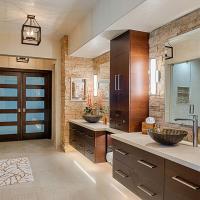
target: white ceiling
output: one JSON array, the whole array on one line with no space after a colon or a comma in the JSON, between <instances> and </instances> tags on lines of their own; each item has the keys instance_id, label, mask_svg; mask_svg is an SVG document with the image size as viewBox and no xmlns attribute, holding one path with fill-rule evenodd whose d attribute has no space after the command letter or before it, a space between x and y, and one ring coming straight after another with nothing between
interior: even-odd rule
<instances>
[{"instance_id":1,"label":"white ceiling","mask_svg":"<svg viewBox=\"0 0 200 200\"><path fill-rule=\"evenodd\" d=\"M97 0L0 0L0 23L1 27L0 32L8 32L13 31L20 30L21 25L25 22L26 16L27 14L31 14L36 15L36 19L43 29L43 34L48 35L54 34L55 36L59 37L69 33L79 22L81 18L87 15L87 14L92 8L95 4Z\"/></svg>"},{"instance_id":2,"label":"white ceiling","mask_svg":"<svg viewBox=\"0 0 200 200\"><path fill-rule=\"evenodd\" d=\"M113 24L103 33L99 35L95 38L76 51L72 54L73 56L93 58L99 56L103 51L103 53L110 50L110 40L116 36L121 32L125 31L129 29L150 32L164 25L169 22L182 16L196 9L200 8L200 0L146 0L146 1L134 9L126 15L117 21ZM96 45L100 43L102 45Z\"/></svg>"}]
</instances>

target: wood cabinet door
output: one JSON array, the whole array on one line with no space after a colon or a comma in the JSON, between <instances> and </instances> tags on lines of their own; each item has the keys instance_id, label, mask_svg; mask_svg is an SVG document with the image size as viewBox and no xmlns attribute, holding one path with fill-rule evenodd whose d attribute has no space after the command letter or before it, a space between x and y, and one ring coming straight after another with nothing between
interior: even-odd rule
<instances>
[{"instance_id":1,"label":"wood cabinet door","mask_svg":"<svg viewBox=\"0 0 200 200\"><path fill-rule=\"evenodd\" d=\"M129 99L129 55L130 45L129 36L129 32L127 32L118 37L111 41L111 56L110 79L111 83L110 88L110 126L117 129L121 130L128 131L128 127Z\"/></svg>"},{"instance_id":2,"label":"wood cabinet door","mask_svg":"<svg viewBox=\"0 0 200 200\"><path fill-rule=\"evenodd\" d=\"M115 128L116 128L116 112L118 109L118 96L117 83L118 65L116 61L116 53L117 53L115 49L116 47L115 41L111 41L111 47L110 64L110 98L110 127Z\"/></svg>"}]
</instances>

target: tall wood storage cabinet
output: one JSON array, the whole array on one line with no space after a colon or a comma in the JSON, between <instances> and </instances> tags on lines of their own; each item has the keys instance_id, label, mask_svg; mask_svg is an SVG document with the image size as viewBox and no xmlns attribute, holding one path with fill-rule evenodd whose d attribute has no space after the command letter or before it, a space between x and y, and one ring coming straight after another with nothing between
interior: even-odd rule
<instances>
[{"instance_id":1,"label":"tall wood storage cabinet","mask_svg":"<svg viewBox=\"0 0 200 200\"><path fill-rule=\"evenodd\" d=\"M148 118L149 108L149 79L148 75L149 55L149 33L137 31L130 30L112 40L111 41L111 49L110 72L110 127L121 130L126 132L141 131L141 125L147 116Z\"/></svg>"}]
</instances>

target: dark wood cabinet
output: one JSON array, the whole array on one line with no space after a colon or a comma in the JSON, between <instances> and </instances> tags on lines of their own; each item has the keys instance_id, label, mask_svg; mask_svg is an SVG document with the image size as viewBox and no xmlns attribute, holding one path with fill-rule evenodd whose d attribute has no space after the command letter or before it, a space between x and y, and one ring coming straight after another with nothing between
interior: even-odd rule
<instances>
[{"instance_id":1,"label":"dark wood cabinet","mask_svg":"<svg viewBox=\"0 0 200 200\"><path fill-rule=\"evenodd\" d=\"M149 81L148 74L149 52L148 38L149 40L149 34L144 32L134 31L129 31L121 35L111 41L111 48L110 55L111 53L110 64L110 127L118 129L124 131L128 132L139 131L141 130L141 124L145 119L148 115L149 109L149 95L148 90L149 86L148 79Z\"/></svg>"},{"instance_id":2,"label":"dark wood cabinet","mask_svg":"<svg viewBox=\"0 0 200 200\"><path fill-rule=\"evenodd\" d=\"M113 140L113 150L114 154L113 169L113 177L124 185L133 192L145 200L155 199L156 200L163 200L164 171L164 159L157 156L144 151L127 144L120 142L116 140Z\"/></svg>"},{"instance_id":3,"label":"dark wood cabinet","mask_svg":"<svg viewBox=\"0 0 200 200\"><path fill-rule=\"evenodd\" d=\"M81 153L87 157L87 158L96 163L105 162L106 146L106 133L101 131L96 132L77 125L72 123L70 123L70 129L69 142L71 146L72 146Z\"/></svg>"},{"instance_id":4,"label":"dark wood cabinet","mask_svg":"<svg viewBox=\"0 0 200 200\"><path fill-rule=\"evenodd\" d=\"M113 139L113 150L114 154L113 167L113 177L129 189L140 197L145 200L195 200L200 199L200 173L191 169L170 161L155 155L119 141Z\"/></svg>"}]
</instances>

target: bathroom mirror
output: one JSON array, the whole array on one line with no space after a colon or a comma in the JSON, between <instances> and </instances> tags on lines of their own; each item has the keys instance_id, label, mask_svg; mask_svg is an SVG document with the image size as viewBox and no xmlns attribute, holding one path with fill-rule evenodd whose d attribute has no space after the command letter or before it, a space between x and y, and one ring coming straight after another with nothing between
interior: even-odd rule
<instances>
[{"instance_id":1,"label":"bathroom mirror","mask_svg":"<svg viewBox=\"0 0 200 200\"><path fill-rule=\"evenodd\" d=\"M173 120L176 118L192 118L188 115L195 114L200 118L200 29L194 31L175 38L171 39L171 43L174 48L174 58L166 62L165 79L166 92L165 105L165 118L166 122L174 123L178 123L188 125L192 125L192 123L187 121L183 121L177 122Z\"/></svg>"}]
</instances>

